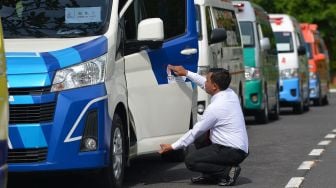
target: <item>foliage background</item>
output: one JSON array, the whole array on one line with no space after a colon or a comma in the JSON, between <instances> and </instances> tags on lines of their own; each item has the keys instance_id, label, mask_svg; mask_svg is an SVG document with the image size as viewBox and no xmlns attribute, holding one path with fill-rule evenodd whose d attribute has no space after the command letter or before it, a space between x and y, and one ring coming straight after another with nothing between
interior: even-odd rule
<instances>
[{"instance_id":1,"label":"foliage background","mask_svg":"<svg viewBox=\"0 0 336 188\"><path fill-rule=\"evenodd\" d=\"M336 13L336 0L275 0L249 0L261 6L269 13L285 13L290 15L296 18L299 22L303 22L314 23L318 24L318 28L327 45L331 62L330 66L332 75L336 76Z\"/></svg>"}]
</instances>

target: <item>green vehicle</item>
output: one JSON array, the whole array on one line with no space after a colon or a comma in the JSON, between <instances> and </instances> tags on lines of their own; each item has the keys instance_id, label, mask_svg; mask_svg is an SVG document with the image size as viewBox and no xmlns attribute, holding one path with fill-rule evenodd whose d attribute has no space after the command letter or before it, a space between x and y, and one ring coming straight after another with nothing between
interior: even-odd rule
<instances>
[{"instance_id":1,"label":"green vehicle","mask_svg":"<svg viewBox=\"0 0 336 188\"><path fill-rule=\"evenodd\" d=\"M271 119L279 119L279 72L275 38L271 26L267 13L259 6L248 1L233 1L234 6L238 9L238 19L240 24L244 49L245 78L244 109L245 115L253 115L258 123L267 123Z\"/></svg>"},{"instance_id":2,"label":"green vehicle","mask_svg":"<svg viewBox=\"0 0 336 188\"><path fill-rule=\"evenodd\" d=\"M6 64L4 50L3 35L2 31L1 20L0 21L0 188L5 188L7 183L7 175L8 171L7 158L8 143L7 145L8 131L8 120L9 116L8 107L8 91L7 87L6 70Z\"/></svg>"}]
</instances>

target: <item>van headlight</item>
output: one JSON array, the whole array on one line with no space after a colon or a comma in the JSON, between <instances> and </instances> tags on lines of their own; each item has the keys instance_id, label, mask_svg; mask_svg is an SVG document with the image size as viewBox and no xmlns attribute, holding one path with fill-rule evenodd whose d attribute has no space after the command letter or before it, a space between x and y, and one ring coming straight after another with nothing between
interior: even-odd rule
<instances>
[{"instance_id":1,"label":"van headlight","mask_svg":"<svg viewBox=\"0 0 336 188\"><path fill-rule=\"evenodd\" d=\"M248 80L253 80L260 79L260 72L259 68L252 67L246 66L245 67L245 79Z\"/></svg>"},{"instance_id":2,"label":"van headlight","mask_svg":"<svg viewBox=\"0 0 336 188\"><path fill-rule=\"evenodd\" d=\"M296 68L292 68L294 69L285 69L280 71L280 78L282 79L286 79L297 78L298 76L298 69Z\"/></svg>"},{"instance_id":3,"label":"van headlight","mask_svg":"<svg viewBox=\"0 0 336 188\"><path fill-rule=\"evenodd\" d=\"M107 60L107 56L106 54L104 55L99 57L95 59L90 60L86 62L62 69L57 71L54 78L51 89L52 92L59 91L76 88L92 85L98 84L104 82L105 74L105 65Z\"/></svg>"},{"instance_id":4,"label":"van headlight","mask_svg":"<svg viewBox=\"0 0 336 188\"><path fill-rule=\"evenodd\" d=\"M309 75L310 79L317 79L317 77L316 73L312 72L309 72Z\"/></svg>"}]
</instances>

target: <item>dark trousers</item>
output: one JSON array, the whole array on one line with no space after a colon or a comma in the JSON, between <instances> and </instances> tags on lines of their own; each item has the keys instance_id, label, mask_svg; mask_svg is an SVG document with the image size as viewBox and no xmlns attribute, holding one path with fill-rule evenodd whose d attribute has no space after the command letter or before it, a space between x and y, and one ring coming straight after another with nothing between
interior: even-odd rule
<instances>
[{"instance_id":1,"label":"dark trousers","mask_svg":"<svg viewBox=\"0 0 336 188\"><path fill-rule=\"evenodd\" d=\"M190 151L192 149L189 149L188 153L185 160L186 167L190 170L193 171L201 172L205 174L214 175L227 176L232 166L237 166L248 156L245 152L241 150L216 144L212 144L207 146L206 146L199 149Z\"/></svg>"}]
</instances>

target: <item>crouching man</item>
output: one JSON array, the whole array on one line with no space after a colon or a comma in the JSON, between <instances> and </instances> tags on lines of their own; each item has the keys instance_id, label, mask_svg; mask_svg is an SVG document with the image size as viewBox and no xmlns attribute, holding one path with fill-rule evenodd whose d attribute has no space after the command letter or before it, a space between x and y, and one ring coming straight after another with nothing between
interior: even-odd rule
<instances>
[{"instance_id":1,"label":"crouching man","mask_svg":"<svg viewBox=\"0 0 336 188\"><path fill-rule=\"evenodd\" d=\"M231 80L230 73L224 69L211 69L205 78L202 76L184 69L182 66L175 66L169 65L169 69L177 76L185 76L196 84L204 89L207 93L211 95L211 102L206 109L200 121L195 124L193 128L186 133L173 144L160 144L161 149L158 153L163 153L178 149L185 148L194 142L196 138L208 132L210 141L209 145L188 153L185 160L186 167L190 170L200 172L202 176L191 178L191 183L212 183L224 186L234 185L240 173L241 169L239 165L248 155L248 138L243 114L238 96L229 87Z\"/></svg>"}]
</instances>

